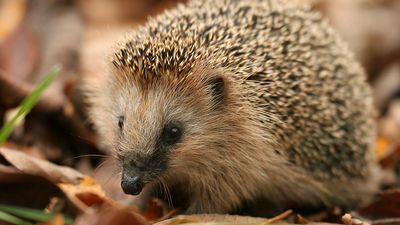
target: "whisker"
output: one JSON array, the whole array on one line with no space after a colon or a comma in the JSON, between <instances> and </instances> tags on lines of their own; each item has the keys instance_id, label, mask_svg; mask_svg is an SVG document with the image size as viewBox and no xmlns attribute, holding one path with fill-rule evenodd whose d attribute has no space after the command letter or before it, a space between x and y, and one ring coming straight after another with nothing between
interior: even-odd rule
<instances>
[{"instance_id":1,"label":"whisker","mask_svg":"<svg viewBox=\"0 0 400 225\"><path fill-rule=\"evenodd\" d=\"M159 192L161 191L159 187L163 186L162 185L161 181L158 179L154 180L157 182L155 183L154 184L153 192L155 196L153 197L157 198L160 198L160 194Z\"/></svg>"},{"instance_id":2,"label":"whisker","mask_svg":"<svg viewBox=\"0 0 400 225\"><path fill-rule=\"evenodd\" d=\"M116 175L112 173L110 175L104 183L103 185L105 186L108 185L111 180L111 178L112 178ZM118 173L117 174L118 176Z\"/></svg>"},{"instance_id":3,"label":"whisker","mask_svg":"<svg viewBox=\"0 0 400 225\"><path fill-rule=\"evenodd\" d=\"M93 154L84 154L86 155L81 155L74 157L68 158L62 161L63 163L67 163L72 161L76 159L84 158L88 157L87 158L91 157L96 158L105 158L110 157L109 155Z\"/></svg>"},{"instance_id":4,"label":"whisker","mask_svg":"<svg viewBox=\"0 0 400 225\"><path fill-rule=\"evenodd\" d=\"M92 157L105 158L110 157L109 155L93 154L84 154L86 155L82 155L70 158L71 159L75 159L87 157Z\"/></svg>"},{"instance_id":5,"label":"whisker","mask_svg":"<svg viewBox=\"0 0 400 225\"><path fill-rule=\"evenodd\" d=\"M164 182L162 180L161 182L163 190L163 199L167 201L168 207L170 204L168 194L167 188Z\"/></svg>"},{"instance_id":6,"label":"whisker","mask_svg":"<svg viewBox=\"0 0 400 225\"><path fill-rule=\"evenodd\" d=\"M107 159L102 162L94 169L93 173L97 172L104 166L108 164L106 163L109 163L111 159Z\"/></svg>"},{"instance_id":7,"label":"whisker","mask_svg":"<svg viewBox=\"0 0 400 225\"><path fill-rule=\"evenodd\" d=\"M171 195L169 187L166 183L164 179L162 178L160 178L160 182L161 181L166 197L165 195L167 202L168 206L171 208L173 208L172 196Z\"/></svg>"},{"instance_id":8,"label":"whisker","mask_svg":"<svg viewBox=\"0 0 400 225\"><path fill-rule=\"evenodd\" d=\"M113 180L111 179L117 177L115 176L121 177L121 172L117 172L115 173L110 173L107 179L103 180L105 181L101 183L101 185L103 188L103 190L107 190L108 186L110 185L110 181Z\"/></svg>"}]
</instances>

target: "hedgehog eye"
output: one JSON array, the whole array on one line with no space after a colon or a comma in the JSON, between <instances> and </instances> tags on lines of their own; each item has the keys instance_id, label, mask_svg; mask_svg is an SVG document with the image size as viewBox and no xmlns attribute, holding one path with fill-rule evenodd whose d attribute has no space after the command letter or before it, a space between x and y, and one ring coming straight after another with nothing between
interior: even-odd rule
<instances>
[{"instance_id":1,"label":"hedgehog eye","mask_svg":"<svg viewBox=\"0 0 400 225\"><path fill-rule=\"evenodd\" d=\"M182 135L181 128L175 124L174 123L170 123L166 125L165 125L162 132L162 141L167 144L170 145L177 143L180 139Z\"/></svg>"},{"instance_id":2,"label":"hedgehog eye","mask_svg":"<svg viewBox=\"0 0 400 225\"><path fill-rule=\"evenodd\" d=\"M125 120L125 117L123 116L119 116L118 119L118 126L120 131L124 130L123 129L124 124Z\"/></svg>"}]
</instances>

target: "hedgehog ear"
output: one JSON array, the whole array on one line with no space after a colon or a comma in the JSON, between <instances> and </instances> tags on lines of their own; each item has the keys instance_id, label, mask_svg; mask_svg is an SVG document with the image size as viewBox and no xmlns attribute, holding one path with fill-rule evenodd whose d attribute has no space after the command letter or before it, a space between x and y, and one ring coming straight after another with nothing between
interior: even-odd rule
<instances>
[{"instance_id":1,"label":"hedgehog ear","mask_svg":"<svg viewBox=\"0 0 400 225\"><path fill-rule=\"evenodd\" d=\"M208 86L212 96L213 97L214 105L217 106L223 101L224 97L225 86L225 82L223 78L221 76L217 76L208 81L207 86Z\"/></svg>"}]
</instances>

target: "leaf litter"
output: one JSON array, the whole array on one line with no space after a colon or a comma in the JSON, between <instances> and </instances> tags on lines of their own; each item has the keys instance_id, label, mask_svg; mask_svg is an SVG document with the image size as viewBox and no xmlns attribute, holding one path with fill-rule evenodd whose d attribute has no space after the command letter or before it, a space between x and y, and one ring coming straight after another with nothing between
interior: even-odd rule
<instances>
[{"instance_id":1,"label":"leaf litter","mask_svg":"<svg viewBox=\"0 0 400 225\"><path fill-rule=\"evenodd\" d=\"M134 197L124 195L119 186L119 175L109 159L109 153L98 148L96 134L87 122L83 94L79 86L83 79L100 77L108 70L105 63L116 40L124 38L125 32L145 22L148 15L154 15L174 6L181 1L171 0L131 1L127 0L107 1L64 0L60 1L43 0L38 2L6 0L0 6L1 16L6 15L7 19L0 18L0 125L5 125L7 115L28 96L50 68L57 63L64 68L58 77L40 99L38 103L5 143L5 147L0 149L0 204L10 207L24 207L27 211L35 209L53 215L46 223L35 219L34 223L54 225L66 224L65 215L74 219L74 224L179 224L276 224L280 223L307 224L385 225L400 224L400 181L400 85L397 81L400 76L400 3L396 0L359 0L355 1L337 0L301 0L312 4L315 9L323 13L348 43L365 68L374 91L379 116L377 120L379 127L376 151L377 159L387 174L384 188L371 203L351 212L334 209L308 213L291 212L289 216L278 211L272 219L257 217L230 215L183 215L161 200L153 199L148 202L144 210L131 206L135 201ZM25 219L9 212L2 211L0 206L0 212L16 224L16 220L32 223L32 218Z\"/></svg>"}]
</instances>

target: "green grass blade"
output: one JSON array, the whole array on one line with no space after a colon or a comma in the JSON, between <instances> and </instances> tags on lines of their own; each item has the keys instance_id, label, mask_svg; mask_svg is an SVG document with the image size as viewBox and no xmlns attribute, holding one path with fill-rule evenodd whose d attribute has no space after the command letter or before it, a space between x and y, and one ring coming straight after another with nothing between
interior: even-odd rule
<instances>
[{"instance_id":1,"label":"green grass blade","mask_svg":"<svg viewBox=\"0 0 400 225\"><path fill-rule=\"evenodd\" d=\"M0 204L0 210L14 215L20 217L36 221L47 221L51 220L54 216L54 215L50 213L46 213L40 210L22 207L5 205Z\"/></svg>"},{"instance_id":2,"label":"green grass blade","mask_svg":"<svg viewBox=\"0 0 400 225\"><path fill-rule=\"evenodd\" d=\"M0 210L7 213L23 218L35 221L38 221L43 222L51 220L54 216L54 214L53 213L49 213L36 209L14 206L4 205L0 204ZM73 219L69 217L64 215L64 223L68 225L73 223Z\"/></svg>"},{"instance_id":3,"label":"green grass blade","mask_svg":"<svg viewBox=\"0 0 400 225\"><path fill-rule=\"evenodd\" d=\"M12 215L7 213L0 210L0 221L2 221L18 225L35 225L31 223L23 220Z\"/></svg>"},{"instance_id":4,"label":"green grass blade","mask_svg":"<svg viewBox=\"0 0 400 225\"><path fill-rule=\"evenodd\" d=\"M52 69L38 85L30 95L25 98L19 107L18 111L14 117L4 125L2 129L0 131L0 145L3 144L10 134L15 126L16 122L20 119L24 118L30 111L37 102L39 98L43 92L51 83L54 79L59 73L60 71L60 67L55 65Z\"/></svg>"}]
</instances>

